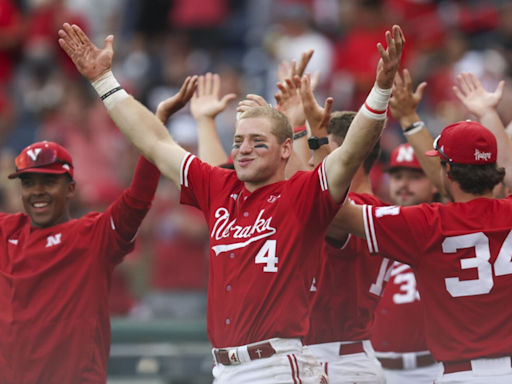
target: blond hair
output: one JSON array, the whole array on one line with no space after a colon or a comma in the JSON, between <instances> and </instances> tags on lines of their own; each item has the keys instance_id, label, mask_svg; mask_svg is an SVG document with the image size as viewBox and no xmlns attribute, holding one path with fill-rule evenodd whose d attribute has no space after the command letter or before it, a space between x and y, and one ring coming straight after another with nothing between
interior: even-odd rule
<instances>
[{"instance_id":1,"label":"blond hair","mask_svg":"<svg viewBox=\"0 0 512 384\"><path fill-rule=\"evenodd\" d=\"M256 107L248 110L243 113L240 117L239 121L249 118L266 118L270 121L271 125L271 132L277 139L278 144L284 143L288 138L293 141L293 129L287 117L281 112L273 108L265 107Z\"/></svg>"}]
</instances>

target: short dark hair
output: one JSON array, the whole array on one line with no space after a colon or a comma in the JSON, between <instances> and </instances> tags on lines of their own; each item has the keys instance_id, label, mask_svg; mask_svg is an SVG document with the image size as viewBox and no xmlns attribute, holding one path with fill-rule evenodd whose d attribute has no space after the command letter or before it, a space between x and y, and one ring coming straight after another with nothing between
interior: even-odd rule
<instances>
[{"instance_id":1,"label":"short dark hair","mask_svg":"<svg viewBox=\"0 0 512 384\"><path fill-rule=\"evenodd\" d=\"M330 121L327 130L327 134L332 134L332 138L337 144L341 146L357 113L352 111L334 111L331 115ZM380 138L363 163L363 169L366 175L369 174L374 164L380 156L381 153Z\"/></svg>"},{"instance_id":2,"label":"short dark hair","mask_svg":"<svg viewBox=\"0 0 512 384\"><path fill-rule=\"evenodd\" d=\"M452 180L458 183L463 192L475 195L482 195L493 190L496 185L503 181L505 174L505 169L501 167L498 167L496 163L488 164L462 164L450 163L451 168L448 174ZM441 159L441 164L444 168L448 162Z\"/></svg>"}]
</instances>

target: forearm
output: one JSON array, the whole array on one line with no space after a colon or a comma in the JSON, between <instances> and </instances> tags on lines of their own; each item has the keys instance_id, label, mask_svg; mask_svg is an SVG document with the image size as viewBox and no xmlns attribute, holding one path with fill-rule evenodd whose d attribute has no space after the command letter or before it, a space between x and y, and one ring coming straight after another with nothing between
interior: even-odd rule
<instances>
[{"instance_id":1,"label":"forearm","mask_svg":"<svg viewBox=\"0 0 512 384\"><path fill-rule=\"evenodd\" d=\"M140 156L128 191L128 195L139 201L146 202L152 202L158 185L161 174L157 167L142 156Z\"/></svg>"},{"instance_id":2,"label":"forearm","mask_svg":"<svg viewBox=\"0 0 512 384\"><path fill-rule=\"evenodd\" d=\"M311 157L311 151L308 145L308 134L306 134L300 138L294 139L293 144L293 149L296 155L298 161L303 164L299 170L310 170L307 165Z\"/></svg>"},{"instance_id":3,"label":"forearm","mask_svg":"<svg viewBox=\"0 0 512 384\"><path fill-rule=\"evenodd\" d=\"M442 183L441 176L441 165L439 160L436 156L435 158L426 156L425 152L432 149L434 140L429 131L425 127L415 132L414 129L409 133L405 133L404 135L408 142L414 150L416 156L425 174L440 193L444 196L445 194L445 190ZM414 123L421 120L417 113L415 113L409 116L405 116L399 119L402 130L406 129Z\"/></svg>"},{"instance_id":4,"label":"forearm","mask_svg":"<svg viewBox=\"0 0 512 384\"><path fill-rule=\"evenodd\" d=\"M496 110L493 110L479 117L480 123L491 131L496 137L498 148L498 153L497 162L499 167L504 167L506 171L505 184L510 188L512 188L512 160L511 156L512 150L512 142L508 135L502 122Z\"/></svg>"},{"instance_id":5,"label":"forearm","mask_svg":"<svg viewBox=\"0 0 512 384\"><path fill-rule=\"evenodd\" d=\"M385 119L378 120L365 115L360 110L351 124L343 144L329 155L326 160L326 174L331 195L335 201L340 202L345 194L350 185L352 179L381 136L385 123Z\"/></svg>"},{"instance_id":6,"label":"forearm","mask_svg":"<svg viewBox=\"0 0 512 384\"><path fill-rule=\"evenodd\" d=\"M197 120L198 138L198 148L199 158L210 165L217 166L224 164L228 161L228 156L222 146L217 130L214 118L207 117Z\"/></svg>"},{"instance_id":7,"label":"forearm","mask_svg":"<svg viewBox=\"0 0 512 384\"><path fill-rule=\"evenodd\" d=\"M164 126L158 118L132 97L130 96L119 102L112 108L108 111L112 119L122 132L128 139L142 154L147 159L156 165L162 174L171 179L180 189L180 172L181 162L186 153L171 137Z\"/></svg>"}]
</instances>

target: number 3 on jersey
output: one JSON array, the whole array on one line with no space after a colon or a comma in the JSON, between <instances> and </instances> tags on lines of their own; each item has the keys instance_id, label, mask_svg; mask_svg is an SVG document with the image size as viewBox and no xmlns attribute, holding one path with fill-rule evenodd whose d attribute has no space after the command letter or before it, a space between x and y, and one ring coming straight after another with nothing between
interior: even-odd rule
<instances>
[{"instance_id":1,"label":"number 3 on jersey","mask_svg":"<svg viewBox=\"0 0 512 384\"><path fill-rule=\"evenodd\" d=\"M255 258L255 264L266 264L263 269L264 272L277 272L279 268L275 265L278 263L278 257L276 257L276 240L267 240L261 248Z\"/></svg>"},{"instance_id":2,"label":"number 3 on jersey","mask_svg":"<svg viewBox=\"0 0 512 384\"><path fill-rule=\"evenodd\" d=\"M494 285L492 266L489 262L491 256L489 242L489 238L481 232L471 234L449 237L444 240L442 245L443 253L450 254L455 253L460 249L475 248L475 258L460 259L462 269L476 268L478 272L478 279L461 281L458 277L446 278L445 282L448 292L454 297L459 297L488 294ZM512 274L512 230L508 235L502 246L498 256L494 264L494 274L497 276Z\"/></svg>"}]
</instances>

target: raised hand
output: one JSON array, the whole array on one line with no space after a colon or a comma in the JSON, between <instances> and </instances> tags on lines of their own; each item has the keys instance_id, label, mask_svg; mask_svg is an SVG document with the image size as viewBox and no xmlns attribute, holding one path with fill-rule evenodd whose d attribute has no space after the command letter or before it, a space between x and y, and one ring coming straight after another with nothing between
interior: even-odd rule
<instances>
[{"instance_id":1,"label":"raised hand","mask_svg":"<svg viewBox=\"0 0 512 384\"><path fill-rule=\"evenodd\" d=\"M296 76L302 77L307 66L313 55L314 51L312 48L311 50L304 52L303 51L298 67L295 59L291 63L291 65L288 61L284 61L279 64L277 72L277 75L280 82L285 82L286 78L292 79Z\"/></svg>"},{"instance_id":2,"label":"raised hand","mask_svg":"<svg viewBox=\"0 0 512 384\"><path fill-rule=\"evenodd\" d=\"M58 33L60 37L59 42L60 45L72 60L81 74L92 83L97 80L111 69L114 54L113 47L114 36L110 35L106 38L104 48L100 49L93 44L78 25L70 25L66 22Z\"/></svg>"},{"instance_id":3,"label":"raised hand","mask_svg":"<svg viewBox=\"0 0 512 384\"><path fill-rule=\"evenodd\" d=\"M401 29L398 25L394 25L392 29L392 34L387 30L386 35L387 47L386 51L380 42L376 45L382 58L378 62L376 84L382 89L389 89L393 86L393 82L398 69L405 44L405 38Z\"/></svg>"},{"instance_id":4,"label":"raised hand","mask_svg":"<svg viewBox=\"0 0 512 384\"><path fill-rule=\"evenodd\" d=\"M159 103L156 112L157 117L165 124L169 117L176 112L181 109L188 103L195 93L197 86L198 77L196 75L192 77L187 77L184 82L179 92L173 96Z\"/></svg>"},{"instance_id":5,"label":"raised hand","mask_svg":"<svg viewBox=\"0 0 512 384\"><path fill-rule=\"evenodd\" d=\"M245 100L239 102L239 104L237 108L237 113L242 113L252 108L259 107L267 107L271 108L271 105L261 96L253 94L248 94Z\"/></svg>"},{"instance_id":6,"label":"raised hand","mask_svg":"<svg viewBox=\"0 0 512 384\"><path fill-rule=\"evenodd\" d=\"M306 118L310 126L312 135L318 136L321 131L326 131L330 120L333 98L330 97L326 99L323 109L317 102L311 88L311 80L308 72L307 74L302 77L302 81L297 75L294 80L298 88L299 87Z\"/></svg>"},{"instance_id":7,"label":"raised hand","mask_svg":"<svg viewBox=\"0 0 512 384\"><path fill-rule=\"evenodd\" d=\"M299 90L294 82L291 78L286 78L284 82L278 82L277 86L279 90L274 96L281 110L288 118L293 127L299 127L305 125L306 119L301 97ZM300 78L298 77L300 82Z\"/></svg>"},{"instance_id":8,"label":"raised hand","mask_svg":"<svg viewBox=\"0 0 512 384\"><path fill-rule=\"evenodd\" d=\"M456 77L461 87L461 91L457 86L452 87L455 94L468 110L480 119L488 113L496 113L497 106L503 97L504 81L501 81L494 92L487 92L483 87L477 77L472 73L467 73L463 72Z\"/></svg>"},{"instance_id":9,"label":"raised hand","mask_svg":"<svg viewBox=\"0 0 512 384\"><path fill-rule=\"evenodd\" d=\"M215 118L220 113L226 109L228 102L236 98L236 95L232 93L226 95L221 98L220 97L221 80L218 74L207 73L205 76L199 76L198 80L197 91L192 97L191 108L191 113L195 120L197 121L203 118Z\"/></svg>"},{"instance_id":10,"label":"raised hand","mask_svg":"<svg viewBox=\"0 0 512 384\"><path fill-rule=\"evenodd\" d=\"M412 82L409 70L403 69L403 79L398 72L396 72L392 96L389 101L390 111L393 116L401 125L404 129L414 122L419 120L417 113L417 108L422 99L427 83L423 82L417 87L415 92L413 92Z\"/></svg>"}]
</instances>

